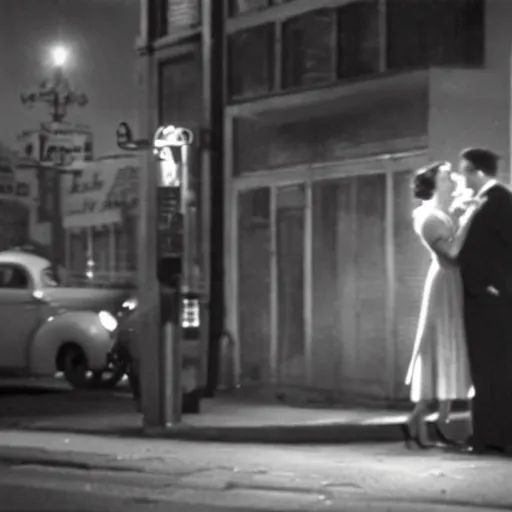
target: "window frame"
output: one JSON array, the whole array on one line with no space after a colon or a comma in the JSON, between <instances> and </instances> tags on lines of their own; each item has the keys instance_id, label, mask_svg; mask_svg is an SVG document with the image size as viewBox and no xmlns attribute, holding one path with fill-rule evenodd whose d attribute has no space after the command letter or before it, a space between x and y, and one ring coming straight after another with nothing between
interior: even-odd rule
<instances>
[{"instance_id":1,"label":"window frame","mask_svg":"<svg viewBox=\"0 0 512 512\"><path fill-rule=\"evenodd\" d=\"M33 291L35 288L35 282L32 274L26 266L19 263L3 262L0 265L0 274L4 268L14 269L12 268L22 271L27 278L27 287L21 288L16 288L6 287L0 284L0 291Z\"/></svg>"},{"instance_id":2,"label":"window frame","mask_svg":"<svg viewBox=\"0 0 512 512\"><path fill-rule=\"evenodd\" d=\"M273 22L271 23L266 23L230 34L226 38L226 52L227 56L226 75L227 98L230 103L263 97L270 95L276 91L276 61L279 57L277 52L276 44L277 24ZM268 82L265 87L266 91L258 92L246 93L235 91L234 84L235 80L232 74L232 70L237 68L233 58L234 49L233 44L234 38L250 32L262 31L265 30L266 60L266 71L268 75Z\"/></svg>"},{"instance_id":3,"label":"window frame","mask_svg":"<svg viewBox=\"0 0 512 512\"><path fill-rule=\"evenodd\" d=\"M279 81L279 91L285 93L302 90L315 89L324 87L335 84L339 81L337 75L337 65L338 51L336 43L337 31L337 9L330 7L321 7L319 8L311 9L300 14L292 16L281 22L281 37L280 60L281 63ZM330 63L330 78L324 82L320 82L312 84L287 85L288 80L286 77L286 67L285 63L288 58L288 49L286 45L286 25L291 22L313 15L322 11L328 12L331 24L330 29L330 43L329 47L330 53L329 57Z\"/></svg>"}]
</instances>

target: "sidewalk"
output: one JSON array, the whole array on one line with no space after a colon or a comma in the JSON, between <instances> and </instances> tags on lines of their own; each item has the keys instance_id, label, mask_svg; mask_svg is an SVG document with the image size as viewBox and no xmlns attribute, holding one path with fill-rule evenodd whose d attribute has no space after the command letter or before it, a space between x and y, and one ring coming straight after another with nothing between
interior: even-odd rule
<instances>
[{"instance_id":1,"label":"sidewalk","mask_svg":"<svg viewBox=\"0 0 512 512\"><path fill-rule=\"evenodd\" d=\"M276 401L272 403L255 400L243 400L235 396L223 396L213 399L203 399L200 414L183 416L181 424L155 432L144 432L141 415L135 412L133 403L128 396L93 393L61 393L30 397L18 397L13 401L6 403L4 399L0 399L0 429L11 429L124 437L152 437L196 441L243 443L271 443L298 444L333 443L337 444L398 441L402 439L400 427L406 416L404 412L357 408L343 408L293 407ZM462 413L454 415L451 427L453 435L464 437L467 429L467 414Z\"/></svg>"}]
</instances>

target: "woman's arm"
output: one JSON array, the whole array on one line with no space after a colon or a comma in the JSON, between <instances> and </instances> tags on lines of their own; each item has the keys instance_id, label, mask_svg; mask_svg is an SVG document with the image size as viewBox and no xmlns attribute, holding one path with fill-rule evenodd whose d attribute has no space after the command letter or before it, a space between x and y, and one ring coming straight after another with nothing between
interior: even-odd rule
<instances>
[{"instance_id":1,"label":"woman's arm","mask_svg":"<svg viewBox=\"0 0 512 512\"><path fill-rule=\"evenodd\" d=\"M456 259L464 243L474 217L483 203L480 203L470 207L460 219L458 229L454 235L449 231L441 220L434 216L429 217L425 222L423 228L423 235L428 244L437 252L452 259Z\"/></svg>"}]
</instances>

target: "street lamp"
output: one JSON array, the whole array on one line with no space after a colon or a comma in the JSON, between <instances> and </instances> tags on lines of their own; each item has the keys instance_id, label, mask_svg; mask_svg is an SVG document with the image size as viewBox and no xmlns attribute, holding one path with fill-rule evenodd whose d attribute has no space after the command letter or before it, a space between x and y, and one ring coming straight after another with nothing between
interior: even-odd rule
<instances>
[{"instance_id":1,"label":"street lamp","mask_svg":"<svg viewBox=\"0 0 512 512\"><path fill-rule=\"evenodd\" d=\"M65 75L64 70L69 61L70 52L66 46L62 45L56 45L50 49L51 64L53 72L51 78L40 82L35 90L30 91L21 95L21 100L23 104L29 108L33 108L36 103L44 103L50 106L52 121L60 124L67 116L68 108L72 106L84 107L88 103L88 99L85 94L76 92Z\"/></svg>"},{"instance_id":2,"label":"street lamp","mask_svg":"<svg viewBox=\"0 0 512 512\"><path fill-rule=\"evenodd\" d=\"M61 45L57 45L51 49L51 55L52 63L55 68L63 68L67 64L69 55L69 51L65 46Z\"/></svg>"}]
</instances>

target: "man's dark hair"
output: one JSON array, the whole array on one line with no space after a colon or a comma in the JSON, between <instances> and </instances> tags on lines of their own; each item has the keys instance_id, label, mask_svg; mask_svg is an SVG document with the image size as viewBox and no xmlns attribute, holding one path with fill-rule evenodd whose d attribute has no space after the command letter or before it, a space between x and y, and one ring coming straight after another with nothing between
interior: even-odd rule
<instances>
[{"instance_id":1,"label":"man's dark hair","mask_svg":"<svg viewBox=\"0 0 512 512\"><path fill-rule=\"evenodd\" d=\"M492 177L496 176L498 169L499 156L490 150L482 148L469 148L462 151L460 156L474 167L475 170L479 170L488 176Z\"/></svg>"}]
</instances>

